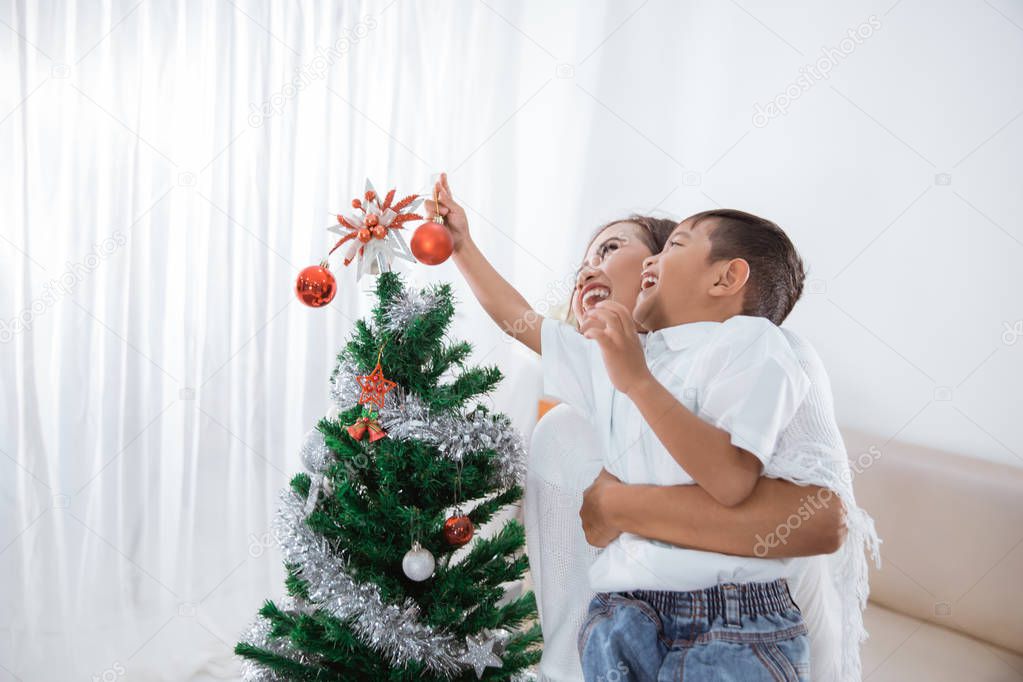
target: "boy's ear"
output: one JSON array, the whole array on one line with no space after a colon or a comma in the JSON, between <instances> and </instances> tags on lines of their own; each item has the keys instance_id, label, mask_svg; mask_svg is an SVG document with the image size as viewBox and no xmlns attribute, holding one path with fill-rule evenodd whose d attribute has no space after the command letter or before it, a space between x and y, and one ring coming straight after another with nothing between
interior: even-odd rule
<instances>
[{"instance_id":1,"label":"boy's ear","mask_svg":"<svg viewBox=\"0 0 1023 682\"><path fill-rule=\"evenodd\" d=\"M721 261L718 267L717 279L709 292L711 296L731 296L741 293L750 276L750 267L747 261L741 258L734 258L727 261Z\"/></svg>"}]
</instances>

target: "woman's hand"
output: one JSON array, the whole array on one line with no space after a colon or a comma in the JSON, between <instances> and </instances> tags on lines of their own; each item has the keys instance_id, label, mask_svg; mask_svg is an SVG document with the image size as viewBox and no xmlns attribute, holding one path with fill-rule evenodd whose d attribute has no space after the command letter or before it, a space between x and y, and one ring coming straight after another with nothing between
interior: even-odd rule
<instances>
[{"instance_id":1,"label":"woman's hand","mask_svg":"<svg viewBox=\"0 0 1023 682\"><path fill-rule=\"evenodd\" d=\"M616 389L628 395L652 381L656 381L649 369L631 312L623 304L609 300L602 300L589 311L580 325L580 332L587 338L595 340L600 346L609 377Z\"/></svg>"},{"instance_id":2,"label":"woman's hand","mask_svg":"<svg viewBox=\"0 0 1023 682\"><path fill-rule=\"evenodd\" d=\"M424 204L427 212L427 219L432 220L438 215L443 217L445 225L451 234L453 242L453 252L458 253L466 243L470 241L469 228L467 217L463 208L453 200L446 173L442 173L440 180L436 182L434 190L437 201L430 199L426 200Z\"/></svg>"},{"instance_id":3,"label":"woman's hand","mask_svg":"<svg viewBox=\"0 0 1023 682\"><path fill-rule=\"evenodd\" d=\"M602 468L600 473L591 485L584 491L582 507L579 512L587 542L592 546L604 548L620 535L622 531L614 526L611 520L609 512L609 502L618 488L623 485L620 480Z\"/></svg>"}]
</instances>

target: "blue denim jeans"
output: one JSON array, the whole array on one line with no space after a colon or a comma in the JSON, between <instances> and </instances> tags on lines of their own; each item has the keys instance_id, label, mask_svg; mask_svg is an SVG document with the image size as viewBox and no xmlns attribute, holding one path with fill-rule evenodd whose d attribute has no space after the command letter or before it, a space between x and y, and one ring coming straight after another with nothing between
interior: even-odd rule
<instances>
[{"instance_id":1,"label":"blue denim jeans","mask_svg":"<svg viewBox=\"0 0 1023 682\"><path fill-rule=\"evenodd\" d=\"M725 583L703 590L688 592L644 591L617 593L598 593L590 603L588 615L579 634L579 647L585 681L590 682L666 682L670 681L805 682L809 680L809 641L800 610L791 597L785 580L766 583Z\"/></svg>"}]
</instances>

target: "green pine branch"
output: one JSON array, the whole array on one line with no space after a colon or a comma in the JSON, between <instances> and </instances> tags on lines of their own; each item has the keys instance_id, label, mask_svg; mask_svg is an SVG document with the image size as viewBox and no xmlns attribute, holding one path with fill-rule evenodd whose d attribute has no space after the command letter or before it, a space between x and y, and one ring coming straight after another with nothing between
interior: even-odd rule
<instances>
[{"instance_id":1,"label":"green pine branch","mask_svg":"<svg viewBox=\"0 0 1023 682\"><path fill-rule=\"evenodd\" d=\"M523 491L520 486L516 485L480 503L466 514L477 528L489 522L501 509L517 502L523 497Z\"/></svg>"},{"instance_id":2,"label":"green pine branch","mask_svg":"<svg viewBox=\"0 0 1023 682\"><path fill-rule=\"evenodd\" d=\"M474 398L484 395L492 391L502 379L502 373L495 367L474 367L465 370L461 373L449 384L440 385L428 394L427 403L434 409L442 411L461 408Z\"/></svg>"},{"instance_id":3,"label":"green pine branch","mask_svg":"<svg viewBox=\"0 0 1023 682\"><path fill-rule=\"evenodd\" d=\"M292 680L314 680L321 679L319 667L304 664L247 643L242 642L235 645L234 652L238 655L253 660Z\"/></svg>"}]
</instances>

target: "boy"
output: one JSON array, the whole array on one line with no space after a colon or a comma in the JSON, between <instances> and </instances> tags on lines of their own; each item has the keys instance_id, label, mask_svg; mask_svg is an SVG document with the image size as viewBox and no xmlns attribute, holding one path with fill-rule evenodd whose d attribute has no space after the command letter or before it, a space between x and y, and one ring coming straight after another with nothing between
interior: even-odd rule
<instances>
[{"instance_id":1,"label":"boy","mask_svg":"<svg viewBox=\"0 0 1023 682\"><path fill-rule=\"evenodd\" d=\"M809 383L776 323L785 318L802 291L803 265L785 234L774 223L737 211L707 212L681 222L662 252L647 259L634 312L610 300L591 307L577 332L569 326L543 319L540 325L520 323L538 319L521 296L505 282L472 244L464 214L452 200L445 176L438 186L439 206L429 201L428 209L446 215L455 243L455 261L487 312L521 341L542 354L546 391L583 411L600 430L606 446L605 468L625 482L665 485L697 483L722 504L738 505L750 494L779 437L806 393ZM741 558L683 549L624 534L607 547L590 569L591 586L597 593L579 638L584 674L589 681L630 674L642 679L697 679L726 673L742 680L805 679L809 667L806 629L784 581L785 561ZM650 332L642 342L636 331L637 322ZM580 274L579 291L585 294L585 282Z\"/></svg>"}]
</instances>

